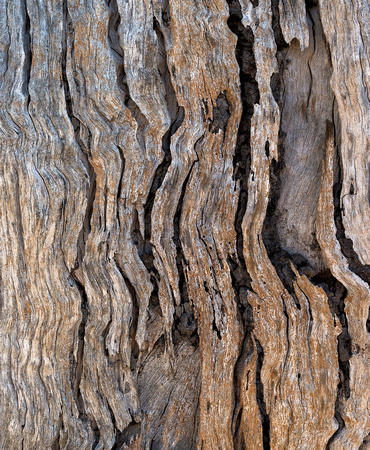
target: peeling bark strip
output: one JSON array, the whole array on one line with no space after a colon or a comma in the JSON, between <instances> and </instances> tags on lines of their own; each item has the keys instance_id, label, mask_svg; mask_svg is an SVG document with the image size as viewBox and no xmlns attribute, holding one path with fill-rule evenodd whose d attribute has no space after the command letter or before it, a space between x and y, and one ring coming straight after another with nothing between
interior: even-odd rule
<instances>
[{"instance_id":1,"label":"peeling bark strip","mask_svg":"<svg viewBox=\"0 0 370 450\"><path fill-rule=\"evenodd\" d=\"M370 320L369 167L369 11L366 1L289 0L152 0L62 0L0 0L0 344L0 448L8 449L335 449L370 448L369 325Z\"/></svg>"}]
</instances>

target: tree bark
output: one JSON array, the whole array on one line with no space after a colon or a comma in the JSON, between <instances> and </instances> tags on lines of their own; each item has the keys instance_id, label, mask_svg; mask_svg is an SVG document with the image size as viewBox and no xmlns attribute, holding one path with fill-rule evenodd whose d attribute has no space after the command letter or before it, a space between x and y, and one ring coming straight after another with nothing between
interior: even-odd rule
<instances>
[{"instance_id":1,"label":"tree bark","mask_svg":"<svg viewBox=\"0 0 370 450\"><path fill-rule=\"evenodd\" d=\"M0 0L0 223L0 347L0 449L370 449L370 319L370 155L369 151L370 17L367 0L201 0Z\"/></svg>"}]
</instances>

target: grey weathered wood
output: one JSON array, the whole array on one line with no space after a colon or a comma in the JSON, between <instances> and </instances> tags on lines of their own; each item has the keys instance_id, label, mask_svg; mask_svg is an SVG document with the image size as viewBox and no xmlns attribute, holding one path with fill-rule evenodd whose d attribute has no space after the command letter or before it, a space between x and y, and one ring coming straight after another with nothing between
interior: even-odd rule
<instances>
[{"instance_id":1,"label":"grey weathered wood","mask_svg":"<svg viewBox=\"0 0 370 450\"><path fill-rule=\"evenodd\" d=\"M369 327L370 288L369 199L369 8L366 1L190 0L0 0L0 426L0 448L9 449L190 449L277 449L370 448Z\"/></svg>"}]
</instances>

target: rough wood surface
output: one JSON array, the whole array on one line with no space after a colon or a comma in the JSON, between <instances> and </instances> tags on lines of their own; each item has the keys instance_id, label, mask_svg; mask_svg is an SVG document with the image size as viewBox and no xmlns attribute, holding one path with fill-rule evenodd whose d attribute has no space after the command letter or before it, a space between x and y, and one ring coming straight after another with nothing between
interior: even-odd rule
<instances>
[{"instance_id":1,"label":"rough wood surface","mask_svg":"<svg viewBox=\"0 0 370 450\"><path fill-rule=\"evenodd\" d=\"M370 448L370 234L369 86L370 12L367 0L180 0L0 0L0 426L0 448L5 449L357 449Z\"/></svg>"}]
</instances>

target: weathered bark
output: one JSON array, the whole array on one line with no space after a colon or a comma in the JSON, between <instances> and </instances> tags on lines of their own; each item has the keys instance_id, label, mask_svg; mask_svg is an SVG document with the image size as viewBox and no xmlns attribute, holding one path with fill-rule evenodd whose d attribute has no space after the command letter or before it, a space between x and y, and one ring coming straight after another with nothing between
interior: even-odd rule
<instances>
[{"instance_id":1,"label":"weathered bark","mask_svg":"<svg viewBox=\"0 0 370 450\"><path fill-rule=\"evenodd\" d=\"M0 0L0 163L1 250L0 265L1 419L0 448L9 449L195 449L370 449L369 320L370 296L370 264L369 47L369 7L366 0L201 0Z\"/></svg>"}]
</instances>

